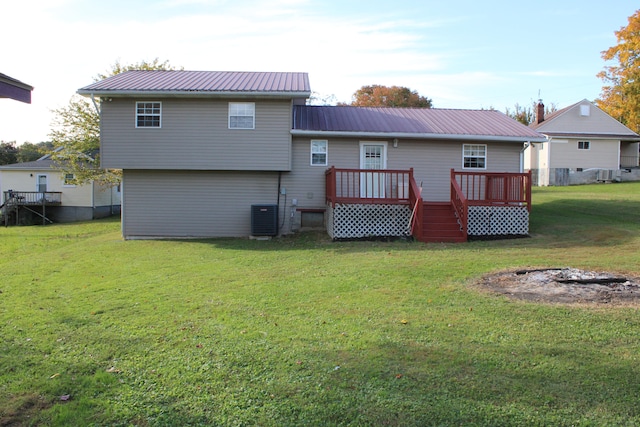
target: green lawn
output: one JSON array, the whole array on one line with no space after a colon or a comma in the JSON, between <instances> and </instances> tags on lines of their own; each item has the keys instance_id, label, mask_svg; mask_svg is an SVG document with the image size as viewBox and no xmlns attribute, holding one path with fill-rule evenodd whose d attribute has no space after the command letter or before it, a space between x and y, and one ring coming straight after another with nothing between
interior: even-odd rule
<instances>
[{"instance_id":1,"label":"green lawn","mask_svg":"<svg viewBox=\"0 0 640 427\"><path fill-rule=\"evenodd\" d=\"M533 426L640 425L640 316L636 307L545 305L514 301L480 291L473 282L484 274L509 268L570 266L640 276L640 183L535 189L530 238L460 244L425 244L414 242L332 242L322 234L313 233L266 241L231 239L188 241L122 241L117 220L67 225L0 228L0 426L35 425L185 426L190 425L250 426L411 426L446 425Z\"/></svg>"}]
</instances>

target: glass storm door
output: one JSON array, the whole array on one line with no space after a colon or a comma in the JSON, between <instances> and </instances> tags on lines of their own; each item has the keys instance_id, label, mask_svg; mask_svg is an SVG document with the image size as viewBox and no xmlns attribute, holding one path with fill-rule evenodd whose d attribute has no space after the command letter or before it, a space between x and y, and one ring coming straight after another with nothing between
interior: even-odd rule
<instances>
[{"instance_id":1,"label":"glass storm door","mask_svg":"<svg viewBox=\"0 0 640 427\"><path fill-rule=\"evenodd\" d=\"M384 170L386 167L386 145L378 143L361 143L361 151L360 168L370 170ZM385 174L376 172L362 172L360 180L361 194L361 198L385 198Z\"/></svg>"},{"instance_id":2,"label":"glass storm door","mask_svg":"<svg viewBox=\"0 0 640 427\"><path fill-rule=\"evenodd\" d=\"M37 178L37 186L36 191L39 192L47 192L47 175L38 175Z\"/></svg>"}]
</instances>

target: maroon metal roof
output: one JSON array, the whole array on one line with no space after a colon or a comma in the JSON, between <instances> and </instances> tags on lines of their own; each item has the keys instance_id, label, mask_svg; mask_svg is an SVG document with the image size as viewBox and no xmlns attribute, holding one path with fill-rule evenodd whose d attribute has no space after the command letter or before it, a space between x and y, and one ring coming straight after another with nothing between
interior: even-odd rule
<instances>
[{"instance_id":1,"label":"maroon metal roof","mask_svg":"<svg viewBox=\"0 0 640 427\"><path fill-rule=\"evenodd\" d=\"M82 94L96 93L143 92L196 92L213 93L217 92L260 93L310 93L310 87L307 73L279 72L233 72L165 70L135 70L122 73L81 88L78 92Z\"/></svg>"},{"instance_id":2,"label":"maroon metal roof","mask_svg":"<svg viewBox=\"0 0 640 427\"><path fill-rule=\"evenodd\" d=\"M296 106L294 112L294 130L340 133L389 134L414 135L423 137L452 136L513 138L520 140L542 141L547 138L496 110L468 110L417 108L397 108L334 106Z\"/></svg>"},{"instance_id":3,"label":"maroon metal roof","mask_svg":"<svg viewBox=\"0 0 640 427\"><path fill-rule=\"evenodd\" d=\"M31 94L33 87L4 74L0 73L0 98L8 98L27 103L31 103Z\"/></svg>"}]
</instances>

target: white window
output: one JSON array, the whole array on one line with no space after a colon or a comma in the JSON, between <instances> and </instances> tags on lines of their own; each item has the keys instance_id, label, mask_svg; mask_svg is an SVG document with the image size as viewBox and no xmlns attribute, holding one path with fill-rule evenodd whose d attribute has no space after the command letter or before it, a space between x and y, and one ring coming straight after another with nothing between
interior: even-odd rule
<instances>
[{"instance_id":1,"label":"white window","mask_svg":"<svg viewBox=\"0 0 640 427\"><path fill-rule=\"evenodd\" d=\"M581 150L589 150L590 148L590 141L578 141L578 149Z\"/></svg>"},{"instance_id":2,"label":"white window","mask_svg":"<svg viewBox=\"0 0 640 427\"><path fill-rule=\"evenodd\" d=\"M75 177L76 176L72 173L68 173L64 175L63 185L67 187L75 187L75 181L74 183Z\"/></svg>"},{"instance_id":3,"label":"white window","mask_svg":"<svg viewBox=\"0 0 640 427\"><path fill-rule=\"evenodd\" d=\"M136 128L161 128L161 102L136 102Z\"/></svg>"},{"instance_id":4,"label":"white window","mask_svg":"<svg viewBox=\"0 0 640 427\"><path fill-rule=\"evenodd\" d=\"M328 151L327 148L328 142L325 140L311 140L311 165L326 166L327 164Z\"/></svg>"},{"instance_id":5,"label":"white window","mask_svg":"<svg viewBox=\"0 0 640 427\"><path fill-rule=\"evenodd\" d=\"M486 169L486 162L487 146L485 145L467 144L463 144L463 169Z\"/></svg>"},{"instance_id":6,"label":"white window","mask_svg":"<svg viewBox=\"0 0 640 427\"><path fill-rule=\"evenodd\" d=\"M255 103L229 103L229 129L255 129Z\"/></svg>"}]
</instances>

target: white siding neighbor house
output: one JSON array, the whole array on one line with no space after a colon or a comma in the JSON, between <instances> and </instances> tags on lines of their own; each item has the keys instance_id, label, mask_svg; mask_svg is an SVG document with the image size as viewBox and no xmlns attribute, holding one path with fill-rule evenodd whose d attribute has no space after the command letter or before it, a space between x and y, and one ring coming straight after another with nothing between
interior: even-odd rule
<instances>
[{"instance_id":1,"label":"white siding neighbor house","mask_svg":"<svg viewBox=\"0 0 640 427\"><path fill-rule=\"evenodd\" d=\"M73 176L64 174L56 168L49 155L34 161L0 166L0 189L2 196L1 202L4 225L17 224L59 222L70 222L96 219L120 213L121 194L118 186L104 186L94 183L79 185L72 184Z\"/></svg>"},{"instance_id":2,"label":"white siding neighbor house","mask_svg":"<svg viewBox=\"0 0 640 427\"><path fill-rule=\"evenodd\" d=\"M549 137L549 143L536 144L525 154L525 168L533 171L534 180L536 185L566 185L601 181L622 180L627 176L633 176L631 169L637 169L639 164L639 146L640 136L603 111L591 102L585 99L545 117L543 104L538 104L536 121L530 128Z\"/></svg>"},{"instance_id":3,"label":"white siding neighbor house","mask_svg":"<svg viewBox=\"0 0 640 427\"><path fill-rule=\"evenodd\" d=\"M544 136L497 111L401 108L322 107L305 105L311 92L307 73L273 72L129 71L79 89L78 93L101 101L101 167L123 170L122 232L125 238L199 238L237 236L276 236L309 227L323 226L333 239L412 235L421 241L463 241L476 236L527 235L530 204L530 174L523 173L523 153L530 144L547 140Z\"/></svg>"}]
</instances>

